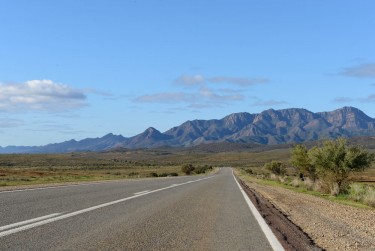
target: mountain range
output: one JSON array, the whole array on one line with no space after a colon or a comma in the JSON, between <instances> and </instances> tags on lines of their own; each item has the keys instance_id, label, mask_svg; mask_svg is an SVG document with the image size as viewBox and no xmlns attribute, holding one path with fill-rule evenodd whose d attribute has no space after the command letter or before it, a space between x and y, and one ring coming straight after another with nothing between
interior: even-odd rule
<instances>
[{"instance_id":1,"label":"mountain range","mask_svg":"<svg viewBox=\"0 0 375 251\"><path fill-rule=\"evenodd\" d=\"M14 146L0 147L0 153L61 153L81 151L105 151L118 148L139 148L174 147L188 147L202 144L226 142L239 143L252 143L264 145L271 145L295 142L300 143L315 140L342 137L365 136L375 136L375 119L368 116L359 109L352 107L344 107L333 111L314 113L305 109L294 108L278 110L271 109L255 114L244 112L231 114L221 119L187 121L164 132L163 133L152 127L139 134L132 137L125 137L118 135L108 134L100 138L89 138L78 141L74 140L40 146Z\"/></svg>"}]
</instances>

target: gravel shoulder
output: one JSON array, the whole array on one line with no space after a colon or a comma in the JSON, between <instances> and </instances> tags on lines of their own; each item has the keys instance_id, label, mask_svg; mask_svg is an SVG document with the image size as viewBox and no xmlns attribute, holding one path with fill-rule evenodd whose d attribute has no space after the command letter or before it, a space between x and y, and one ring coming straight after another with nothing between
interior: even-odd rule
<instances>
[{"instance_id":1,"label":"gravel shoulder","mask_svg":"<svg viewBox=\"0 0 375 251\"><path fill-rule=\"evenodd\" d=\"M375 210L371 209L363 209L340 204L311 195L295 192L285 188L260 184L244 179L245 182L248 187L258 193L269 201L291 221L299 227L304 232L320 247L326 250L375 250Z\"/></svg>"}]
</instances>

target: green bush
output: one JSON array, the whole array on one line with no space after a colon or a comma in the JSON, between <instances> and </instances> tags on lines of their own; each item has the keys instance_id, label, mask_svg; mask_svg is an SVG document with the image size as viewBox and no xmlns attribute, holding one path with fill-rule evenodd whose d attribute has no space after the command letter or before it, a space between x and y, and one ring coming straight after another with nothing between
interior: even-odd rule
<instances>
[{"instance_id":1,"label":"green bush","mask_svg":"<svg viewBox=\"0 0 375 251\"><path fill-rule=\"evenodd\" d=\"M140 174L137 172L132 172L128 174L128 176L133 177L133 176L137 176Z\"/></svg>"},{"instance_id":2,"label":"green bush","mask_svg":"<svg viewBox=\"0 0 375 251\"><path fill-rule=\"evenodd\" d=\"M212 166L204 165L205 166L197 167L194 172L197 174L201 174L205 173L210 170L212 170Z\"/></svg>"},{"instance_id":3,"label":"green bush","mask_svg":"<svg viewBox=\"0 0 375 251\"><path fill-rule=\"evenodd\" d=\"M354 183L349 186L348 193L347 197L357 202L361 202L370 206L375 207L375 188L371 186L364 184L358 184Z\"/></svg>"},{"instance_id":4,"label":"green bush","mask_svg":"<svg viewBox=\"0 0 375 251\"><path fill-rule=\"evenodd\" d=\"M184 164L186 165L182 166L181 171L187 175L190 175L195 169L195 167L191 164Z\"/></svg>"},{"instance_id":5,"label":"green bush","mask_svg":"<svg viewBox=\"0 0 375 251\"><path fill-rule=\"evenodd\" d=\"M277 161L271 161L273 162L266 163L264 166L264 168L268 170L273 174L277 175L278 176L282 176L286 174L286 166L283 162Z\"/></svg>"},{"instance_id":6,"label":"green bush","mask_svg":"<svg viewBox=\"0 0 375 251\"><path fill-rule=\"evenodd\" d=\"M348 185L347 178L351 172L360 171L371 166L371 163L374 161L375 155L368 152L357 146L348 146L345 139L341 138L336 140L325 141L322 147L314 147L308 153L312 163L316 168L318 177L327 183L333 196L345 191L345 189Z\"/></svg>"},{"instance_id":7,"label":"green bush","mask_svg":"<svg viewBox=\"0 0 375 251\"><path fill-rule=\"evenodd\" d=\"M314 180L318 177L322 183L321 187L325 192L329 192L333 195L337 195L340 193L345 192L348 187L348 177L351 172L361 171L366 168L370 167L375 158L375 155L365 150L358 146L348 146L346 140L342 138L335 140L326 140L321 147L314 147L308 151L304 146L300 145L295 147L292 152L291 163L298 168L301 173L307 175Z\"/></svg>"}]
</instances>

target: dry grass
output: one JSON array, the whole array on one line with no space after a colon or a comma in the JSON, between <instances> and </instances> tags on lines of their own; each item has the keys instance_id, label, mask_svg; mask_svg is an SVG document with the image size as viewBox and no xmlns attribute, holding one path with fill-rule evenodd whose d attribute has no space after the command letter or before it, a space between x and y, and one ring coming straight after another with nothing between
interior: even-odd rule
<instances>
[{"instance_id":1,"label":"dry grass","mask_svg":"<svg viewBox=\"0 0 375 251\"><path fill-rule=\"evenodd\" d=\"M0 155L0 186L42 183L52 183L59 182L115 179L145 177L151 176L151 173L161 174L176 173L183 175L180 167L187 163L191 163L196 166L203 166L205 165L217 167L229 166L234 167L240 167L251 171L254 175L263 176L267 173L263 168L264 164L273 160L280 161L287 163L290 157L290 148L281 147L280 149L268 149L260 151L254 151L254 149L247 151L212 152L185 150L166 149L140 150L127 150L120 152L92 153L94 152L63 154L14 154ZM375 182L375 164L372 168L360 173L356 173L351 176L352 181L371 182ZM289 167L287 171L288 176L296 175L295 170Z\"/></svg>"}]
</instances>

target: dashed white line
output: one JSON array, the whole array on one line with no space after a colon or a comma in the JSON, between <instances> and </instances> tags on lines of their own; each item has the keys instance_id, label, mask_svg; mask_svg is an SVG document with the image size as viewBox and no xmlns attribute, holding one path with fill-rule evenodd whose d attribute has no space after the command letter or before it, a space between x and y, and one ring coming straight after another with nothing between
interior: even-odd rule
<instances>
[{"instance_id":1,"label":"dashed white line","mask_svg":"<svg viewBox=\"0 0 375 251\"><path fill-rule=\"evenodd\" d=\"M134 193L134 195L136 195L146 193L150 191L151 190L147 190L143 191Z\"/></svg>"},{"instance_id":2,"label":"dashed white line","mask_svg":"<svg viewBox=\"0 0 375 251\"><path fill-rule=\"evenodd\" d=\"M180 186L212 178L215 176L211 176L205 178L178 184L174 184L174 186L170 186L150 191L144 191L141 193L136 194L132 196L117 200L102 204L84 209L80 210L70 213L62 215L58 214L54 215L48 215L34 219L28 220L31 224L25 225L27 221L20 222L5 226L3 226L4 230L7 229L18 226L22 226L15 228L0 232L0 238L5 236L29 229L40 226L57 221L75 216L81 214L112 205L119 203L139 197L149 194L173 188L174 187ZM44 220L40 219L44 217ZM8 227L11 226L13 227Z\"/></svg>"}]
</instances>

